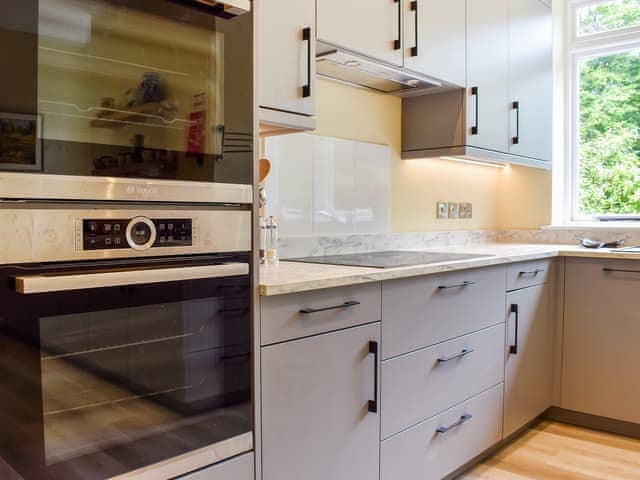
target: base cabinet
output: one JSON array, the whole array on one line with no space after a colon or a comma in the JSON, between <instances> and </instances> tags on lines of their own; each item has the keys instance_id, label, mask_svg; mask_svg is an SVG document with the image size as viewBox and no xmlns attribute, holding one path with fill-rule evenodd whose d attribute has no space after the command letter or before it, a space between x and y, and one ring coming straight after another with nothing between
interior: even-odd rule
<instances>
[{"instance_id":1,"label":"base cabinet","mask_svg":"<svg viewBox=\"0 0 640 480\"><path fill-rule=\"evenodd\" d=\"M371 346L379 347L380 337L380 322L262 348L262 443L263 480L348 480L361 479L374 480L379 478L380 419L377 411L379 407L377 355L372 351ZM377 407L375 411L370 411L371 402Z\"/></svg>"},{"instance_id":2,"label":"base cabinet","mask_svg":"<svg viewBox=\"0 0 640 480\"><path fill-rule=\"evenodd\" d=\"M553 395L554 343L554 324L549 307L549 286L544 284L521 289L507 294L507 304L508 314L506 340L504 414L504 436L507 437L537 417L552 405Z\"/></svg>"},{"instance_id":3,"label":"base cabinet","mask_svg":"<svg viewBox=\"0 0 640 480\"><path fill-rule=\"evenodd\" d=\"M640 265L635 261L626 262L568 259L566 265L565 312L565 328L563 346L563 366L561 407L570 410L640 424L640 377L637 372L640 359L638 344L640 336Z\"/></svg>"},{"instance_id":4,"label":"base cabinet","mask_svg":"<svg viewBox=\"0 0 640 480\"><path fill-rule=\"evenodd\" d=\"M416 426L382 442L381 451L381 480L439 480L453 472L502 439L503 384L502 383ZM374 477L358 476L353 478L369 479Z\"/></svg>"}]
</instances>

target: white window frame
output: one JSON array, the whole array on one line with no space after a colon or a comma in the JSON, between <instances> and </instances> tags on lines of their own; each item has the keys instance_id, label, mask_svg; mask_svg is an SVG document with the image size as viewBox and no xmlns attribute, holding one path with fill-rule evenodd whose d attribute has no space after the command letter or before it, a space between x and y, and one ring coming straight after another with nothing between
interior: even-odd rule
<instances>
[{"instance_id":1,"label":"white window frame","mask_svg":"<svg viewBox=\"0 0 640 480\"><path fill-rule=\"evenodd\" d=\"M564 111L565 120L564 131L565 147L562 171L554 172L563 186L564 196L556 200L562 203L555 206L556 212L554 223L567 225L588 223L595 224L599 221L592 216L579 214L579 186L578 169L580 136L579 131L579 63L581 59L617 53L633 48L640 48L640 25L590 35L578 36L578 9L585 6L605 3L609 0L562 0L567 3L563 21L564 39L563 57L564 67Z\"/></svg>"}]
</instances>

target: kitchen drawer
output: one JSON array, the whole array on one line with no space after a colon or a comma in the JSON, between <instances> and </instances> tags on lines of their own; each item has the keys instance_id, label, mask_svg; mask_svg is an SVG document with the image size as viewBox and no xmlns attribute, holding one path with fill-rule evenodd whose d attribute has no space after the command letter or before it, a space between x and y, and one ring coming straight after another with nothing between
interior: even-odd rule
<instances>
[{"instance_id":1,"label":"kitchen drawer","mask_svg":"<svg viewBox=\"0 0 640 480\"><path fill-rule=\"evenodd\" d=\"M509 291L547 283L552 265L552 260L547 259L531 261L511 264L507 266L507 291Z\"/></svg>"},{"instance_id":2,"label":"kitchen drawer","mask_svg":"<svg viewBox=\"0 0 640 480\"><path fill-rule=\"evenodd\" d=\"M504 349L505 327L503 323L484 330L383 362L382 370L382 438L386 438L426 419L503 381L504 377Z\"/></svg>"},{"instance_id":3,"label":"kitchen drawer","mask_svg":"<svg viewBox=\"0 0 640 480\"><path fill-rule=\"evenodd\" d=\"M175 479L176 480L254 480L254 453L248 453L198 471Z\"/></svg>"},{"instance_id":4,"label":"kitchen drawer","mask_svg":"<svg viewBox=\"0 0 640 480\"><path fill-rule=\"evenodd\" d=\"M381 320L381 292L380 282L361 285L344 287L285 295L261 298L261 344L265 345L327 332ZM309 308L311 313L302 313Z\"/></svg>"},{"instance_id":5,"label":"kitchen drawer","mask_svg":"<svg viewBox=\"0 0 640 480\"><path fill-rule=\"evenodd\" d=\"M381 451L381 480L440 480L498 442L502 439L502 409L503 385L500 384L410 429L382 442ZM445 432L438 434L438 428L452 427ZM471 417L464 421L467 415Z\"/></svg>"},{"instance_id":6,"label":"kitchen drawer","mask_svg":"<svg viewBox=\"0 0 640 480\"><path fill-rule=\"evenodd\" d=\"M386 359L427 347L431 345L480 330L504 321L505 295L505 268L502 266L483 269L470 270L413 278L395 280L383 283L382 290L382 320L383 333L382 358Z\"/></svg>"}]
</instances>

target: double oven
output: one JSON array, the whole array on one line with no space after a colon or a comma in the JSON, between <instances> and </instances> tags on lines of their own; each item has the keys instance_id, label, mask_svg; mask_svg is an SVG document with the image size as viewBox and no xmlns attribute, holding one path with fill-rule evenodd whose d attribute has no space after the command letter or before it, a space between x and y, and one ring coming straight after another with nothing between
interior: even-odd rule
<instances>
[{"instance_id":1,"label":"double oven","mask_svg":"<svg viewBox=\"0 0 640 480\"><path fill-rule=\"evenodd\" d=\"M4 0L0 20L1 61L6 67L0 77L0 425L0 478L32 480L170 479L253 449L252 364L252 191L254 156L253 80L253 23L250 0Z\"/></svg>"}]
</instances>

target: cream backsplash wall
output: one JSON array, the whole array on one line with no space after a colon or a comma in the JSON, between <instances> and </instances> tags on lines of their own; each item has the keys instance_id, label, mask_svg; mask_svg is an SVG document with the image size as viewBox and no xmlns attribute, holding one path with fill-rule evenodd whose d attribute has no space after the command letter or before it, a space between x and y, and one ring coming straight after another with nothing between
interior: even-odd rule
<instances>
[{"instance_id":1,"label":"cream backsplash wall","mask_svg":"<svg viewBox=\"0 0 640 480\"><path fill-rule=\"evenodd\" d=\"M391 231L396 232L412 232L446 230L458 230L538 228L542 225L550 223L551 209L551 172L523 167L510 167L503 169L459 163L445 160L401 160L401 101L399 97L379 94L369 91L319 79L317 83L318 101L318 124L315 134L390 145L392 158L391 199ZM473 218L469 220L436 220L436 201L473 202Z\"/></svg>"}]
</instances>

